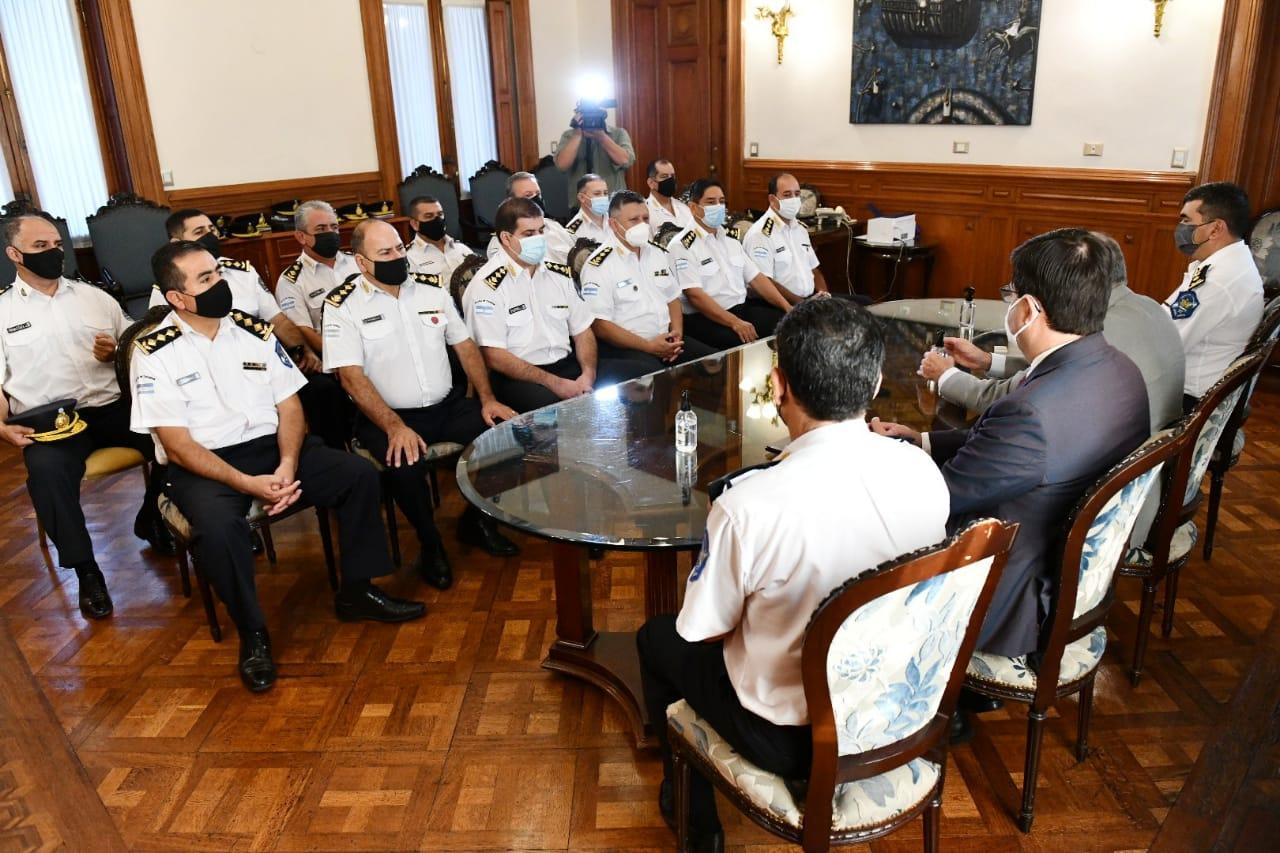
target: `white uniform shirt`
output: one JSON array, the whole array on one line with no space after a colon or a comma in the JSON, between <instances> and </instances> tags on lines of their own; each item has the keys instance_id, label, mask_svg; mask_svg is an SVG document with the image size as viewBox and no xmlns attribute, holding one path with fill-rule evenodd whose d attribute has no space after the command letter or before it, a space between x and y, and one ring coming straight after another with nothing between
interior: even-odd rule
<instances>
[{"instance_id":1,"label":"white uniform shirt","mask_svg":"<svg viewBox=\"0 0 1280 853\"><path fill-rule=\"evenodd\" d=\"M444 239L444 251L418 236L414 237L407 250L411 271L426 274L439 276L442 288L449 289L453 273L464 260L475 253L466 245L446 235Z\"/></svg>"},{"instance_id":2,"label":"white uniform shirt","mask_svg":"<svg viewBox=\"0 0 1280 853\"><path fill-rule=\"evenodd\" d=\"M695 222L691 211L687 204L676 198L670 199L674 211L674 215L659 203L652 194L645 199L649 212L649 224L655 233L660 226L666 223L673 223L683 229L693 226Z\"/></svg>"},{"instance_id":3,"label":"white uniform shirt","mask_svg":"<svg viewBox=\"0 0 1280 853\"><path fill-rule=\"evenodd\" d=\"M223 278L227 281L232 293L232 304L234 309L269 320L281 313L281 309L273 296L267 289L256 269L248 262L221 256L218 260ZM150 308L168 304L158 285L153 284L148 306Z\"/></svg>"},{"instance_id":4,"label":"white uniform shirt","mask_svg":"<svg viewBox=\"0 0 1280 853\"><path fill-rule=\"evenodd\" d=\"M1165 300L1183 343L1186 359L1184 393L1199 398L1222 376L1233 361L1241 355L1260 321L1263 313L1263 292L1261 278L1249 247L1241 240L1218 250L1203 261L1192 261L1178 288Z\"/></svg>"},{"instance_id":5,"label":"white uniform shirt","mask_svg":"<svg viewBox=\"0 0 1280 853\"><path fill-rule=\"evenodd\" d=\"M603 244L608 238L611 232L608 216L602 217L601 225L597 225L588 218L580 209L566 226L566 230L574 239L587 238Z\"/></svg>"},{"instance_id":6,"label":"white uniform shirt","mask_svg":"<svg viewBox=\"0 0 1280 853\"><path fill-rule=\"evenodd\" d=\"M700 288L722 308L728 309L743 303L747 297L747 286L760 272L758 266L751 260L740 242L727 234L722 227L709 232L696 224L674 237L668 245L672 260L672 268L682 292L683 309L685 313L695 313L696 309L688 302L686 291L692 288Z\"/></svg>"},{"instance_id":7,"label":"white uniform shirt","mask_svg":"<svg viewBox=\"0 0 1280 853\"><path fill-rule=\"evenodd\" d=\"M0 286L0 386L8 397L12 415L64 398L76 398L79 408L103 406L118 400L120 393L112 360L104 363L93 357L94 337L101 332L117 339L129 325L119 305L110 295L88 283L61 278L52 298L16 279L12 284Z\"/></svg>"},{"instance_id":8,"label":"white uniform shirt","mask_svg":"<svg viewBox=\"0 0 1280 853\"><path fill-rule=\"evenodd\" d=\"M307 383L265 321L237 312L221 320L213 340L194 331L174 313L167 316L154 331L138 338L131 359L132 403L131 430L144 434L158 427L186 427L196 442L212 451L276 433L278 425L277 405L294 394Z\"/></svg>"},{"instance_id":9,"label":"white uniform shirt","mask_svg":"<svg viewBox=\"0 0 1280 853\"><path fill-rule=\"evenodd\" d=\"M447 291L440 286L438 277L414 273L400 286L398 299L360 276L342 285L325 300L323 364L327 373L349 365L361 367L386 404L394 410L424 408L441 402L453 388L447 348L471 338Z\"/></svg>"},{"instance_id":10,"label":"white uniform shirt","mask_svg":"<svg viewBox=\"0 0 1280 853\"><path fill-rule=\"evenodd\" d=\"M557 263L566 263L568 254L576 242L576 237L568 232L565 227L554 220L549 218L544 218L544 233L546 245L546 252L545 259ZM501 253L505 257L498 239L498 234L496 232L487 245L486 254L488 260L492 260Z\"/></svg>"},{"instance_id":11,"label":"white uniform shirt","mask_svg":"<svg viewBox=\"0 0 1280 853\"><path fill-rule=\"evenodd\" d=\"M747 254L762 272L796 296L803 298L812 294L816 288L813 272L820 264L812 247L809 232L796 219L788 223L771 209L752 225L743 241Z\"/></svg>"},{"instance_id":12,"label":"white uniform shirt","mask_svg":"<svg viewBox=\"0 0 1280 853\"><path fill-rule=\"evenodd\" d=\"M939 468L920 448L872 433L864 421L851 420L818 428L793 441L775 466L743 474L717 499L708 516L702 551L690 575L676 629L685 640L696 642L727 634L723 653L729 676L743 707L778 725L802 725L810 721L801 678L801 652L806 628L817 605L836 587L867 569L944 539L950 498Z\"/></svg>"},{"instance_id":13,"label":"white uniform shirt","mask_svg":"<svg viewBox=\"0 0 1280 853\"><path fill-rule=\"evenodd\" d=\"M341 250L336 257L334 267L315 261L304 253L289 267L282 272L276 283L276 295L281 311L298 326L308 328L319 333L321 329L324 300L327 295L353 275L361 274L353 254Z\"/></svg>"},{"instance_id":14,"label":"white uniform shirt","mask_svg":"<svg viewBox=\"0 0 1280 853\"><path fill-rule=\"evenodd\" d=\"M622 246L621 242L611 234L608 241L587 260L580 273L582 299L596 318L612 322L632 333L647 340L669 331L671 322L669 303L678 297L679 292L670 268L668 252L658 246L648 243L639 252Z\"/></svg>"},{"instance_id":15,"label":"white uniform shirt","mask_svg":"<svg viewBox=\"0 0 1280 853\"><path fill-rule=\"evenodd\" d=\"M575 290L569 269L561 264L541 264L528 271L511 262L504 250L501 256L492 259L477 271L463 295L463 310L470 331L480 346L506 349L519 358L533 365L547 365L565 358L570 352L570 339L591 327L594 316Z\"/></svg>"}]
</instances>

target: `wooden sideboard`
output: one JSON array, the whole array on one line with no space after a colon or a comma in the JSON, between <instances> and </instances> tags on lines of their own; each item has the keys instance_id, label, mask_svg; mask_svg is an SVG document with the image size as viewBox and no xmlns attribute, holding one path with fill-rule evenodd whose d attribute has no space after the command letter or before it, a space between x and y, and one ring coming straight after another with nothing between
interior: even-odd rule
<instances>
[{"instance_id":1,"label":"wooden sideboard","mask_svg":"<svg viewBox=\"0 0 1280 853\"><path fill-rule=\"evenodd\" d=\"M256 238L225 238L221 244L223 254L229 257L251 262L258 271L267 287L273 292L280 274L301 255L301 247L293 231L269 232ZM410 237L407 217L398 216L385 220L395 226L406 242ZM358 222L343 222L340 227L342 249L349 249L350 235Z\"/></svg>"}]
</instances>

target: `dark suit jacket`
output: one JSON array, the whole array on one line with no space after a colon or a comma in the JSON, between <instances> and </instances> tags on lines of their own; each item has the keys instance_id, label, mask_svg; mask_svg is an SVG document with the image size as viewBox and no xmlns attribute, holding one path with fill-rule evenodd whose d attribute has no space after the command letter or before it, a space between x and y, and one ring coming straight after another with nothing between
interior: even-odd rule
<instances>
[{"instance_id":1,"label":"dark suit jacket","mask_svg":"<svg viewBox=\"0 0 1280 853\"><path fill-rule=\"evenodd\" d=\"M1144 441L1150 433L1147 393L1142 375L1132 361L1095 334L1070 343L1045 358L1016 390L992 404L970 429L929 433L931 455L940 464L951 495L950 533L976 518L992 516L1021 525L979 638L978 648L1014 657L1034 650L1050 604L1066 531L1067 516L1082 494L1098 477Z\"/></svg>"}]
</instances>

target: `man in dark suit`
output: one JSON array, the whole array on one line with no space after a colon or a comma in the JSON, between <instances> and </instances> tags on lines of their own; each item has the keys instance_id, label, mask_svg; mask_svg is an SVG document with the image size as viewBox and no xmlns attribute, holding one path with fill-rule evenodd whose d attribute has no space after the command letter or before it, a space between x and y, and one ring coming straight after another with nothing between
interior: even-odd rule
<instances>
[{"instance_id":1,"label":"man in dark suit","mask_svg":"<svg viewBox=\"0 0 1280 853\"><path fill-rule=\"evenodd\" d=\"M1130 359L1106 343L1101 334L1110 291L1106 247L1097 237L1082 229L1061 229L1029 239L1012 253L1014 299L1005 318L1008 333L1031 363L1020 387L993 403L970 429L920 434L901 425L872 421L875 431L920 443L940 465L951 496L949 532L976 518L991 515L1021 525L978 642L979 649L1014 657L1034 652L1055 586L1067 516L1084 491L1108 469L1145 440L1150 432L1147 394L1142 375Z\"/></svg>"}]
</instances>

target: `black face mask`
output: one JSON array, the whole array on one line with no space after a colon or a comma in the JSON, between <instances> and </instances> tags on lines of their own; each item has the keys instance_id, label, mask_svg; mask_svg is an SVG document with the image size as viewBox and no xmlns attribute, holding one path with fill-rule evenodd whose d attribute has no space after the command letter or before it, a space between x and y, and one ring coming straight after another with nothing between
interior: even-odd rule
<instances>
[{"instance_id":1,"label":"black face mask","mask_svg":"<svg viewBox=\"0 0 1280 853\"><path fill-rule=\"evenodd\" d=\"M216 258L220 258L220 240L217 233L213 231L209 231L196 240L195 242L204 247L211 254Z\"/></svg>"},{"instance_id":2,"label":"black face mask","mask_svg":"<svg viewBox=\"0 0 1280 853\"><path fill-rule=\"evenodd\" d=\"M677 189L676 177L672 176L658 182L657 191L662 195L669 198L675 196Z\"/></svg>"},{"instance_id":3,"label":"black face mask","mask_svg":"<svg viewBox=\"0 0 1280 853\"><path fill-rule=\"evenodd\" d=\"M42 279L52 280L61 277L63 270L65 257L63 248L56 247L37 253L23 253L22 264L35 275Z\"/></svg>"},{"instance_id":4,"label":"black face mask","mask_svg":"<svg viewBox=\"0 0 1280 853\"><path fill-rule=\"evenodd\" d=\"M225 279L221 279L203 293L193 297L195 304L195 313L199 316L214 319L219 319L228 315L232 308L233 298L229 284Z\"/></svg>"},{"instance_id":5,"label":"black face mask","mask_svg":"<svg viewBox=\"0 0 1280 853\"><path fill-rule=\"evenodd\" d=\"M314 243L312 250L318 255L323 258L334 258L338 253L340 246L340 234L336 232L322 232L314 235Z\"/></svg>"},{"instance_id":6,"label":"black face mask","mask_svg":"<svg viewBox=\"0 0 1280 853\"><path fill-rule=\"evenodd\" d=\"M406 256L394 259L373 261L373 276L378 282L388 286L400 286L407 280L409 272L408 260Z\"/></svg>"},{"instance_id":7,"label":"black face mask","mask_svg":"<svg viewBox=\"0 0 1280 853\"><path fill-rule=\"evenodd\" d=\"M528 199L529 200L536 204L539 208L541 210L545 212L545 205L542 194L540 193Z\"/></svg>"},{"instance_id":8,"label":"black face mask","mask_svg":"<svg viewBox=\"0 0 1280 853\"><path fill-rule=\"evenodd\" d=\"M436 241L442 240L446 232L446 221L442 216L431 220L418 223L418 232L425 240Z\"/></svg>"}]
</instances>

